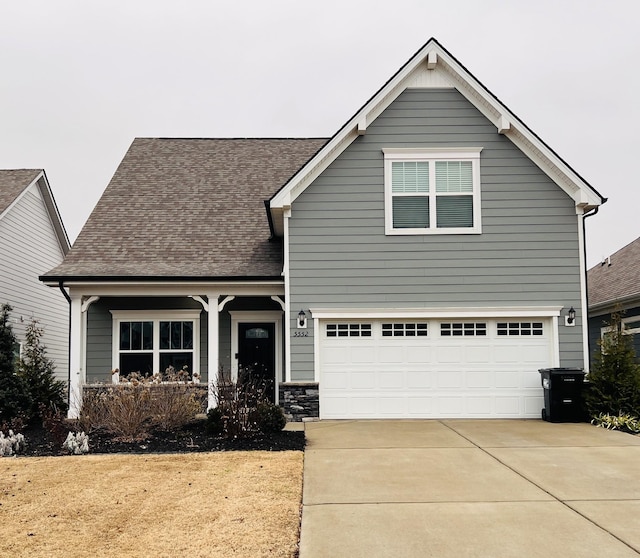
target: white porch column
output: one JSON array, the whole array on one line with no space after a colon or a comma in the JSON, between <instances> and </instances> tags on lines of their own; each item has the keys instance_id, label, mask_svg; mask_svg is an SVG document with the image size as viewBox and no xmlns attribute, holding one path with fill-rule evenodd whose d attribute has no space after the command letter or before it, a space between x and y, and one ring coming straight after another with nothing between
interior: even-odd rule
<instances>
[{"instance_id":1,"label":"white porch column","mask_svg":"<svg viewBox=\"0 0 640 558\"><path fill-rule=\"evenodd\" d=\"M207 293L208 303L208 398L208 410L217 406L217 388L219 368L219 314L218 303L219 293Z\"/></svg>"},{"instance_id":2,"label":"white porch column","mask_svg":"<svg viewBox=\"0 0 640 558\"><path fill-rule=\"evenodd\" d=\"M83 360L84 328L84 323L82 309L82 297L78 295L71 295L70 347L70 366L69 405L68 418L73 419L78 418L81 406L82 386L85 381L85 373Z\"/></svg>"}]
</instances>

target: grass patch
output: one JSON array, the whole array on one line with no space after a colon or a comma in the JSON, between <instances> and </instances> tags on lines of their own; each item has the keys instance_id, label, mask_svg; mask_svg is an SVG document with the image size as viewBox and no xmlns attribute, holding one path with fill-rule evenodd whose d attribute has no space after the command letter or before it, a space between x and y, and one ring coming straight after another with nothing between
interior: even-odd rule
<instances>
[{"instance_id":1,"label":"grass patch","mask_svg":"<svg viewBox=\"0 0 640 558\"><path fill-rule=\"evenodd\" d=\"M259 451L176 455L98 455L45 458L0 458L0 556L57 557L113 556L196 557L295 557L297 553L302 486L303 453L298 451L272 452Z\"/></svg>"}]
</instances>

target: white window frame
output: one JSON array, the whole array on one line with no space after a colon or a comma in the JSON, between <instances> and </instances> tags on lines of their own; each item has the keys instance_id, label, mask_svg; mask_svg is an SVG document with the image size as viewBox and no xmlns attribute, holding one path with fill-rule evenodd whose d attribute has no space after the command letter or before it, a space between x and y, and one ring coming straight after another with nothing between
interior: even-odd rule
<instances>
[{"instance_id":1,"label":"white window frame","mask_svg":"<svg viewBox=\"0 0 640 558\"><path fill-rule=\"evenodd\" d=\"M385 235L391 235L459 234L482 234L481 221L480 155L482 147L457 147L455 148L416 148L412 149L396 148L386 148L382 150L384 154L385 221ZM430 226L426 228L393 228L392 162L420 162L424 161L429 162L429 205L430 217L429 222ZM436 209L436 197L444 195L436 192L435 181L435 164L439 161L471 161L472 167L473 193L472 191L473 227L437 228Z\"/></svg>"},{"instance_id":2,"label":"white window frame","mask_svg":"<svg viewBox=\"0 0 640 558\"><path fill-rule=\"evenodd\" d=\"M640 315L623 318L621 321L622 333L624 335L631 335L640 334L640 328L633 328L631 329L627 327L627 323L640 322ZM600 334L600 338L603 339L607 333L611 333L613 330L612 326L601 327Z\"/></svg>"},{"instance_id":3,"label":"white window frame","mask_svg":"<svg viewBox=\"0 0 640 558\"><path fill-rule=\"evenodd\" d=\"M153 374L160 373L160 353L165 351L160 351L160 322L167 321L193 321L193 369L189 372L200 377L200 310L134 310L120 311L112 310L112 370L119 369L120 353L120 322L149 321L154 323L153 330L153 354ZM113 383L118 383L120 375L115 375ZM179 352L188 352L188 350L182 350Z\"/></svg>"}]
</instances>

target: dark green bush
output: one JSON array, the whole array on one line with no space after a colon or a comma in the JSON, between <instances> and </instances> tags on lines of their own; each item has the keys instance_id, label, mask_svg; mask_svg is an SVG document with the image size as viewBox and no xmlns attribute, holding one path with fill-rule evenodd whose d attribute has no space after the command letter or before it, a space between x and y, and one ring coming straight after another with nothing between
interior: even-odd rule
<instances>
[{"instance_id":1,"label":"dark green bush","mask_svg":"<svg viewBox=\"0 0 640 558\"><path fill-rule=\"evenodd\" d=\"M622 315L619 311L612 315L608 332L599 343L599 349L594 356L594 364L588 375L589 386L585 393L585 401L590 417L596 417L601 414L608 415L631 415L636 417L640 416L640 366L635 363L635 353L632 343L632 336L625 334L622 325Z\"/></svg>"},{"instance_id":2,"label":"dark green bush","mask_svg":"<svg viewBox=\"0 0 640 558\"><path fill-rule=\"evenodd\" d=\"M21 357L19 361L16 374L22 379L31 399L31 404L28 410L30 420L38 419L42 420L45 418L42 413L42 409L55 409L62 414L67 411L66 394L66 387L64 383L56 379L54 374L55 366L52 360L48 358L46 348L42 343L43 330L36 319L32 319L25 329L25 341Z\"/></svg>"},{"instance_id":3,"label":"dark green bush","mask_svg":"<svg viewBox=\"0 0 640 558\"><path fill-rule=\"evenodd\" d=\"M219 407L211 408L207 413L207 418L205 424L205 432L211 435L216 436L222 434L224 427L223 413Z\"/></svg>"},{"instance_id":4,"label":"dark green bush","mask_svg":"<svg viewBox=\"0 0 640 558\"><path fill-rule=\"evenodd\" d=\"M12 309L10 305L4 303L0 308L0 429L8 430L10 428L19 429L24 423L30 419L29 413L32 408L32 401L23 379L16 375L16 364L15 349L17 341L9 320L10 313Z\"/></svg>"},{"instance_id":5,"label":"dark green bush","mask_svg":"<svg viewBox=\"0 0 640 558\"><path fill-rule=\"evenodd\" d=\"M273 433L281 431L284 427L286 423L286 419L283 411L281 407L268 401L263 401L258 404L254 413L254 419L257 429L264 433Z\"/></svg>"}]
</instances>

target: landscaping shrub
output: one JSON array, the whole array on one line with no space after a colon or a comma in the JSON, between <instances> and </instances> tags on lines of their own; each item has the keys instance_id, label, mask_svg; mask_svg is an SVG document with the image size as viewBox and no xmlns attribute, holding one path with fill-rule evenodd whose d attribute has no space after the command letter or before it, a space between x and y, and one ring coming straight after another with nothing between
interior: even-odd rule
<instances>
[{"instance_id":1,"label":"landscaping shrub","mask_svg":"<svg viewBox=\"0 0 640 558\"><path fill-rule=\"evenodd\" d=\"M282 408L268 401L261 401L257 406L254 415L254 419L257 429L264 433L272 433L281 431L284 427L286 423L286 419Z\"/></svg>"},{"instance_id":2,"label":"landscaping shrub","mask_svg":"<svg viewBox=\"0 0 640 558\"><path fill-rule=\"evenodd\" d=\"M120 439L134 441L140 441L149 437L153 424L153 418L152 399L150 391L145 385L119 386L108 389L107 395L103 400L104 410L103 423L104 429Z\"/></svg>"},{"instance_id":3,"label":"landscaping shrub","mask_svg":"<svg viewBox=\"0 0 640 558\"><path fill-rule=\"evenodd\" d=\"M107 414L107 405L105 401L109 396L111 388L104 389L84 389L82 395L79 416L76 422L77 430L92 433L106 428Z\"/></svg>"},{"instance_id":4,"label":"landscaping shrub","mask_svg":"<svg viewBox=\"0 0 640 558\"><path fill-rule=\"evenodd\" d=\"M614 416L606 414L601 414L593 418L591 422L597 426L611 430L618 430L634 434L640 434L640 421L638 418L627 415L622 415Z\"/></svg>"},{"instance_id":5,"label":"landscaping shrub","mask_svg":"<svg viewBox=\"0 0 640 558\"><path fill-rule=\"evenodd\" d=\"M77 433L69 432L62 445L63 449L66 449L71 455L79 455L89 453L89 437L83 432Z\"/></svg>"},{"instance_id":6,"label":"landscaping shrub","mask_svg":"<svg viewBox=\"0 0 640 558\"><path fill-rule=\"evenodd\" d=\"M615 416L628 415L636 417L640 416L640 368L635 361L635 353L632 343L632 337L624 333L622 325L622 313L616 311L608 325L610 330L599 343L599 350L595 353L593 366L588 376L589 387L585 394L585 402L590 416L595 417L602 414Z\"/></svg>"},{"instance_id":7,"label":"landscaping shrub","mask_svg":"<svg viewBox=\"0 0 640 558\"><path fill-rule=\"evenodd\" d=\"M205 430L209 435L217 436L223 433L224 427L223 413L220 407L210 408L207 414L207 418L205 424Z\"/></svg>"},{"instance_id":8,"label":"landscaping shrub","mask_svg":"<svg viewBox=\"0 0 640 558\"><path fill-rule=\"evenodd\" d=\"M32 402L27 411L30 420L43 418L41 411L52 407L63 411L67 411L66 394L66 387L64 383L56 379L54 374L55 366L52 360L48 358L46 348L42 343L43 330L36 319L32 319L26 327L25 340L16 373L23 381Z\"/></svg>"},{"instance_id":9,"label":"landscaping shrub","mask_svg":"<svg viewBox=\"0 0 640 558\"><path fill-rule=\"evenodd\" d=\"M194 420L195 415L202 411L203 405L199 400L196 392L187 385L183 384L164 384L152 387L152 400L151 404L153 412L152 421L155 426L164 431L170 431L181 428Z\"/></svg>"},{"instance_id":10,"label":"landscaping shrub","mask_svg":"<svg viewBox=\"0 0 640 558\"><path fill-rule=\"evenodd\" d=\"M29 419L29 411L32 407L32 401L23 379L16 375L16 361L15 350L17 341L9 320L10 313L12 309L10 305L4 303L0 308L0 428L5 429L12 428L17 429L22 427Z\"/></svg>"},{"instance_id":11,"label":"landscaping shrub","mask_svg":"<svg viewBox=\"0 0 640 558\"><path fill-rule=\"evenodd\" d=\"M21 434L16 434L10 429L7 438L1 430L0 433L0 457L10 456L21 453L25 447L25 437Z\"/></svg>"},{"instance_id":12,"label":"landscaping shrub","mask_svg":"<svg viewBox=\"0 0 640 558\"><path fill-rule=\"evenodd\" d=\"M242 370L239 375L238 381L234 382L229 379L221 372L215 391L215 398L217 402L216 412L211 414L209 429L215 430L220 422L222 434L230 438L240 438L250 436L258 432L273 432L284 427L276 428L280 424L279 413L285 420L280 408L271 403L268 398L268 384L264 380L253 377L249 370Z\"/></svg>"},{"instance_id":13,"label":"landscaping shrub","mask_svg":"<svg viewBox=\"0 0 640 558\"><path fill-rule=\"evenodd\" d=\"M123 440L143 440L149 437L154 430L173 431L181 428L193 421L198 413L204 411L205 407L199 393L189 383L159 383L153 378L141 378L133 376L131 383L84 389L83 398L77 423L77 428L89 433L101 430L108 432Z\"/></svg>"},{"instance_id":14,"label":"landscaping shrub","mask_svg":"<svg viewBox=\"0 0 640 558\"><path fill-rule=\"evenodd\" d=\"M42 420L42 425L56 445L62 444L65 439L66 432L68 431L68 422L64 413L63 413L53 405L46 406L46 405L40 403L39 414Z\"/></svg>"}]
</instances>

